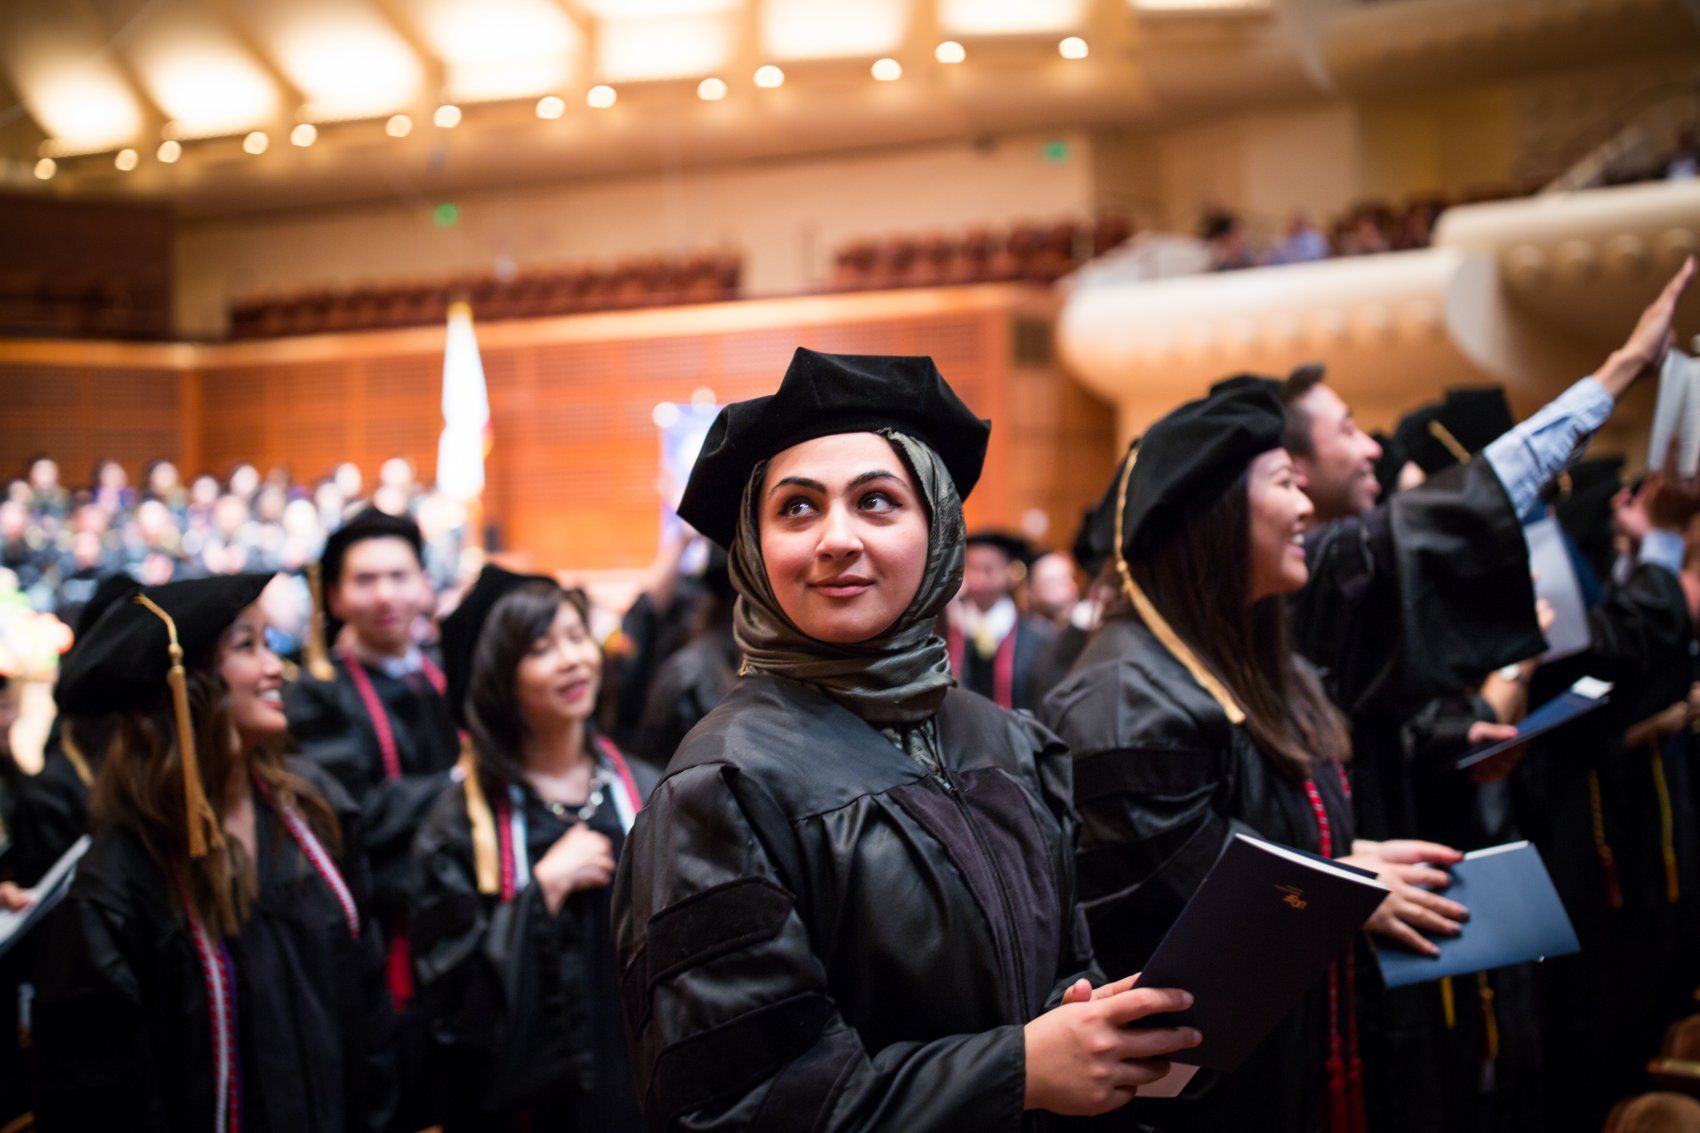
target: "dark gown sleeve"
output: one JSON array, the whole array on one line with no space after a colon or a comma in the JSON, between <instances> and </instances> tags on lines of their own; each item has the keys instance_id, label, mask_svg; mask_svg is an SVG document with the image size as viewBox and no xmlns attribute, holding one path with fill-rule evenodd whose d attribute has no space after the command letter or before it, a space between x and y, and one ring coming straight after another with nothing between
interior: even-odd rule
<instances>
[{"instance_id":1,"label":"dark gown sleeve","mask_svg":"<svg viewBox=\"0 0 1700 1133\"><path fill-rule=\"evenodd\" d=\"M1019 1024L927 1042L902 1042L870 1051L836 1008L796 903L802 854L790 827L767 792L730 766L710 763L685 768L662 783L639 818L620 862L614 897L617 948L622 966L622 997L643 1110L650 1128L661 1130L945 1130L1018 1128L1025 1092L1024 1034Z\"/></svg>"},{"instance_id":2,"label":"dark gown sleeve","mask_svg":"<svg viewBox=\"0 0 1700 1133\"><path fill-rule=\"evenodd\" d=\"M381 917L405 908L409 851L426 813L451 782L449 770L388 780L383 774L359 705L352 704L343 682L305 680L288 687L286 705L291 733L301 754L325 770L358 805L365 852L372 877L372 897Z\"/></svg>"},{"instance_id":3,"label":"dark gown sleeve","mask_svg":"<svg viewBox=\"0 0 1700 1133\"><path fill-rule=\"evenodd\" d=\"M20 778L15 815L13 858L16 882L31 887L88 829L88 792L70 761L61 751L51 751L39 773Z\"/></svg>"},{"instance_id":4,"label":"dark gown sleeve","mask_svg":"<svg viewBox=\"0 0 1700 1133\"><path fill-rule=\"evenodd\" d=\"M147 1010L160 993L151 983L151 926L90 894L90 886L76 886L41 926L34 1029L37 1125L41 1130L98 1131L117 1129L169 1132L174 1125L163 1089L166 1068L157 1063Z\"/></svg>"},{"instance_id":5,"label":"dark gown sleeve","mask_svg":"<svg viewBox=\"0 0 1700 1133\"><path fill-rule=\"evenodd\" d=\"M1374 702L1397 706L1402 717L1426 701L1473 685L1494 668L1538 654L1546 648L1537 623L1526 541L1505 489L1486 460L1452 468L1367 514L1323 524L1305 543L1311 578L1295 603L1294 632L1301 652L1321 669L1331 697L1353 718Z\"/></svg>"},{"instance_id":6,"label":"dark gown sleeve","mask_svg":"<svg viewBox=\"0 0 1700 1133\"><path fill-rule=\"evenodd\" d=\"M1592 641L1586 663L1590 675L1622 683L1648 681L1658 688L1643 690L1646 702L1662 704L1683 698L1688 688L1688 644L1692 637L1685 594L1679 579L1663 566L1641 563L1622 585L1613 587L1588 614Z\"/></svg>"},{"instance_id":7,"label":"dark gown sleeve","mask_svg":"<svg viewBox=\"0 0 1700 1133\"><path fill-rule=\"evenodd\" d=\"M354 951L360 968L357 978L364 1040L351 1055L359 1058L357 1079L361 1085L360 1112L354 1116L353 1127L381 1133L393 1126L401 1087L396 1043L397 1023L386 972L385 936L373 904L371 875L363 845L364 834L360 809L347 793L322 767L296 756L287 762L288 770L304 779L320 796L338 819L342 843L336 862L361 914L362 930Z\"/></svg>"},{"instance_id":8,"label":"dark gown sleeve","mask_svg":"<svg viewBox=\"0 0 1700 1133\"><path fill-rule=\"evenodd\" d=\"M552 1084L573 1059L560 979L562 948L572 947L572 919L551 916L539 886L531 883L507 904L477 891L463 792L453 789L438 801L415 843L411 928L418 1003L428 1018L434 1042L447 1049L458 1089L472 1089L479 1095L470 1102L477 1111L497 1112L522 1104Z\"/></svg>"}]
</instances>

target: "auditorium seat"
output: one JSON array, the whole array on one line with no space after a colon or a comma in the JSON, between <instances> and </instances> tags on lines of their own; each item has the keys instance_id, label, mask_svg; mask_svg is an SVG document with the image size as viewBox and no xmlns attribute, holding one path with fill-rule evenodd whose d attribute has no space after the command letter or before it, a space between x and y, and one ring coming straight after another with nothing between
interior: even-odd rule
<instances>
[{"instance_id":1,"label":"auditorium seat","mask_svg":"<svg viewBox=\"0 0 1700 1133\"><path fill-rule=\"evenodd\" d=\"M1649 1063L1648 1070L1651 1080L1662 1089L1678 1091L1700 1098L1700 1015L1691 1015L1669 1025L1660 1054Z\"/></svg>"},{"instance_id":2,"label":"auditorium seat","mask_svg":"<svg viewBox=\"0 0 1700 1133\"><path fill-rule=\"evenodd\" d=\"M1625 1099L1613 1107L1602 1129L1602 1133L1700 1133L1700 1101L1681 1094L1666 1092L1654 1092Z\"/></svg>"}]
</instances>

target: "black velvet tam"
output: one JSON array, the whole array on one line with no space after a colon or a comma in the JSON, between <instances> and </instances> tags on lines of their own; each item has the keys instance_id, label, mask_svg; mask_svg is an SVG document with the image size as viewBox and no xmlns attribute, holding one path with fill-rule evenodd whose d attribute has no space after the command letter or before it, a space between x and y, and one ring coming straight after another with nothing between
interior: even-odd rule
<instances>
[{"instance_id":1,"label":"black velvet tam","mask_svg":"<svg viewBox=\"0 0 1700 1133\"><path fill-rule=\"evenodd\" d=\"M1431 476L1459 462L1453 447L1437 436L1437 429L1455 440L1457 445L1472 456L1513 426L1514 420L1503 391L1499 386L1450 389L1442 402L1415 410L1402 419L1396 429L1395 436L1407 457Z\"/></svg>"},{"instance_id":2,"label":"black velvet tam","mask_svg":"<svg viewBox=\"0 0 1700 1133\"><path fill-rule=\"evenodd\" d=\"M559 588L559 583L550 576L515 573L493 564L485 566L475 582L452 613L442 620L440 627L440 645L446 682L446 695L457 722L465 725L464 700L470 686L471 667L478 642L488 618L502 599L522 587L538 583Z\"/></svg>"},{"instance_id":3,"label":"black velvet tam","mask_svg":"<svg viewBox=\"0 0 1700 1133\"><path fill-rule=\"evenodd\" d=\"M1001 552L1013 563L1018 563L1025 567L1031 565L1037 557L1033 547L1027 540L1009 532L994 530L981 530L969 534L965 541L968 546L982 545L995 548Z\"/></svg>"},{"instance_id":4,"label":"black velvet tam","mask_svg":"<svg viewBox=\"0 0 1700 1133\"><path fill-rule=\"evenodd\" d=\"M168 693L167 675L171 665L167 624L132 595L113 601L78 645L65 656L55 693L61 711L86 716L121 711L149 711L164 701ZM173 619L187 669L207 661L221 637L243 609L256 601L274 574L251 573L174 582L138 590Z\"/></svg>"},{"instance_id":5,"label":"black velvet tam","mask_svg":"<svg viewBox=\"0 0 1700 1133\"><path fill-rule=\"evenodd\" d=\"M1184 512L1204 506L1234 482L1256 456L1281 446L1285 412L1278 392L1279 382L1243 375L1217 384L1207 397L1185 404L1160 420L1145 433L1129 480L1123 527L1123 547L1134 558L1154 547Z\"/></svg>"},{"instance_id":6,"label":"black velvet tam","mask_svg":"<svg viewBox=\"0 0 1700 1133\"><path fill-rule=\"evenodd\" d=\"M980 476L991 425L973 414L945 381L930 357L919 356L831 355L799 347L776 393L725 406L711 425L678 507L679 516L713 541L728 548L736 535L741 496L755 465L799 443L829 435L892 429L910 435L930 446L940 457L962 498L966 499Z\"/></svg>"}]
</instances>

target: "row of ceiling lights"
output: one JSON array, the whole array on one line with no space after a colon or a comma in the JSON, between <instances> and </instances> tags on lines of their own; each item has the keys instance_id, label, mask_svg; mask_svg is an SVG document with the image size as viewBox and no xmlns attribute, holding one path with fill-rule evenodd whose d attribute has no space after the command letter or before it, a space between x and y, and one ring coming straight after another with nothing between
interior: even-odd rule
<instances>
[{"instance_id":1,"label":"row of ceiling lights","mask_svg":"<svg viewBox=\"0 0 1700 1133\"><path fill-rule=\"evenodd\" d=\"M698 82L697 95L703 101L721 101L731 90L725 80L711 75ZM903 72L899 60L885 56L873 62L869 70L874 80L888 82L900 79ZM596 84L586 92L586 105L594 109L607 109L615 104L618 92L608 84ZM935 47L934 58L942 64L959 64L966 60L966 50L960 42L946 39ZM764 90L782 86L786 76L780 67L770 64L759 67L753 74L754 85ZM539 119L556 120L565 115L566 102L556 94L540 98L534 108ZM433 125L448 130L461 124L463 113L459 106L447 102L434 110ZM1068 36L1058 43L1058 52L1065 60L1087 59L1089 46L1080 36ZM394 139L410 136L414 126L412 116L397 112L385 121L385 132ZM302 122L290 130L289 141L301 149L313 145L319 135L315 124ZM265 153L270 147L270 136L263 130L254 130L243 137L242 149L254 157ZM182 142L169 136L157 147L156 158L163 164L175 164L183 154ZM114 167L121 172L131 172L141 164L138 150L126 146L114 155ZM58 173L57 160L44 156L38 160L33 170L37 180L50 180Z\"/></svg>"}]
</instances>

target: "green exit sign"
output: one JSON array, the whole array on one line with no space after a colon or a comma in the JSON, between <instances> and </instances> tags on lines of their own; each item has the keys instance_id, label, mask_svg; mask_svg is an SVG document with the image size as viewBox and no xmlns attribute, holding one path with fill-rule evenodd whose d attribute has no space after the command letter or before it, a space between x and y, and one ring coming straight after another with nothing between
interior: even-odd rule
<instances>
[{"instance_id":1,"label":"green exit sign","mask_svg":"<svg viewBox=\"0 0 1700 1133\"><path fill-rule=\"evenodd\" d=\"M461 211L459 205L452 202L444 202L435 207L433 217L435 225L440 228L449 228L455 226L460 219Z\"/></svg>"},{"instance_id":2,"label":"green exit sign","mask_svg":"<svg viewBox=\"0 0 1700 1133\"><path fill-rule=\"evenodd\" d=\"M1065 163L1071 159L1072 147L1065 139L1052 139L1045 143L1042 150L1043 159L1048 163L1057 164Z\"/></svg>"}]
</instances>

